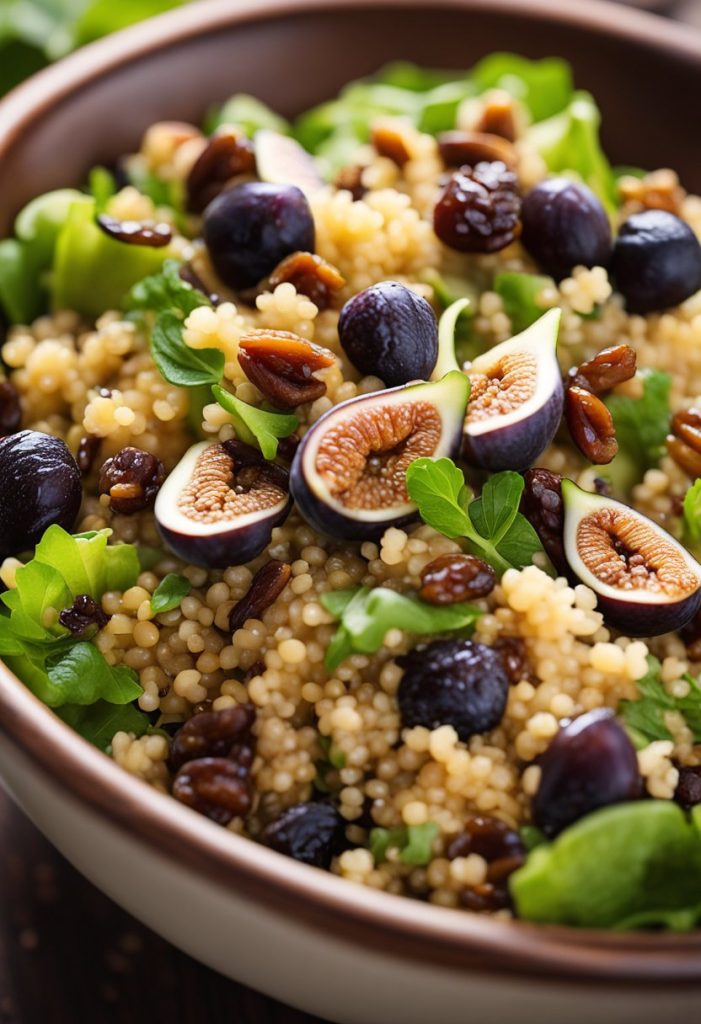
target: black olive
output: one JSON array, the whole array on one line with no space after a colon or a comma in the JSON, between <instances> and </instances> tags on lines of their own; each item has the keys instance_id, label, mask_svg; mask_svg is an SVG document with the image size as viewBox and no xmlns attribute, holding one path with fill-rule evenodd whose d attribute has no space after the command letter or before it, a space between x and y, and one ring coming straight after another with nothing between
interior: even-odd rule
<instances>
[{"instance_id":1,"label":"black olive","mask_svg":"<svg viewBox=\"0 0 701 1024\"><path fill-rule=\"evenodd\" d=\"M629 217L621 227L613 249L612 271L616 286L625 299L627 311L642 314L678 305L701 288L701 245L690 226L674 214L660 210L647 210Z\"/></svg>"},{"instance_id":2,"label":"black olive","mask_svg":"<svg viewBox=\"0 0 701 1024\"><path fill-rule=\"evenodd\" d=\"M461 740L466 741L472 736L495 728L503 718L509 687L509 681L500 651L469 640L442 640L433 642L397 659L397 663L405 669L397 695L403 727L423 726L432 729L445 724L453 726Z\"/></svg>"},{"instance_id":3,"label":"black olive","mask_svg":"<svg viewBox=\"0 0 701 1024\"><path fill-rule=\"evenodd\" d=\"M299 803L288 808L274 821L265 827L260 838L264 844L300 862L328 869L334 856L341 851L344 845L345 821L331 804L323 802L315 803Z\"/></svg>"},{"instance_id":4,"label":"black olive","mask_svg":"<svg viewBox=\"0 0 701 1024\"><path fill-rule=\"evenodd\" d=\"M45 530L54 523L69 531L73 528L80 506L82 494L80 471L66 444L59 438L31 430L25 430L0 441L0 487L3 496L0 502L0 558L21 553L33 547L40 539Z\"/></svg>"},{"instance_id":5,"label":"black olive","mask_svg":"<svg viewBox=\"0 0 701 1024\"><path fill-rule=\"evenodd\" d=\"M262 182L246 182L222 193L211 202L204 212L203 236L216 271L224 283L234 289L251 287L270 274L283 258L299 250L313 252L315 235L312 214L304 193L294 185L278 185Z\"/></svg>"},{"instance_id":6,"label":"black olive","mask_svg":"<svg viewBox=\"0 0 701 1024\"><path fill-rule=\"evenodd\" d=\"M428 380L435 365L438 353L438 337L436 317L429 303L401 283L394 281L385 281L370 287L352 297L344 306L340 315L338 327L341 345L355 367L363 374L377 376L389 387L405 384L413 380Z\"/></svg>"},{"instance_id":7,"label":"black olive","mask_svg":"<svg viewBox=\"0 0 701 1024\"><path fill-rule=\"evenodd\" d=\"M597 709L580 716L561 728L539 760L542 776L532 803L533 821L549 836L556 835L569 825L596 809L612 804L638 798L641 794L642 784L635 750L627 734L608 709Z\"/></svg>"},{"instance_id":8,"label":"black olive","mask_svg":"<svg viewBox=\"0 0 701 1024\"><path fill-rule=\"evenodd\" d=\"M522 206L522 243L541 268L558 280L569 275L575 266L608 266L611 254L611 230L608 217L600 201L587 186L564 178L552 178L540 182L524 198Z\"/></svg>"}]
</instances>

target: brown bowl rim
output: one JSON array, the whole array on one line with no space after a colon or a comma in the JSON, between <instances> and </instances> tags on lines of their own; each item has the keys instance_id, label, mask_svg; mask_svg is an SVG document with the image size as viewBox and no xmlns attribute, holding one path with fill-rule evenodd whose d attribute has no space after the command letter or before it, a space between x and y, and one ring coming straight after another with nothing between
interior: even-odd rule
<instances>
[{"instance_id":1,"label":"brown bowl rim","mask_svg":"<svg viewBox=\"0 0 701 1024\"><path fill-rule=\"evenodd\" d=\"M110 826L115 826L169 858L176 849L179 862L308 927L327 932L335 915L342 921L341 939L386 954L390 953L439 968L508 975L524 983L542 979L581 985L587 982L636 988L700 987L701 983L701 932L683 934L615 933L500 920L441 908L355 886L336 876L296 863L245 838L219 828L121 769L117 764L79 737L37 700L7 666L0 662L0 733L16 752L38 767L47 779ZM0 159L22 133L33 130L57 106L95 79L194 36L206 36L235 24L328 9L330 0L241 0L233 10L227 0L206 0L178 9L92 45L40 73L0 102ZM595 0L583 7L562 8L558 0L440 0L431 6L497 10L507 18L513 11L536 20L575 24L701 62L700 33L647 14ZM428 0L332 0L334 10L388 7L425 7Z\"/></svg>"}]
</instances>

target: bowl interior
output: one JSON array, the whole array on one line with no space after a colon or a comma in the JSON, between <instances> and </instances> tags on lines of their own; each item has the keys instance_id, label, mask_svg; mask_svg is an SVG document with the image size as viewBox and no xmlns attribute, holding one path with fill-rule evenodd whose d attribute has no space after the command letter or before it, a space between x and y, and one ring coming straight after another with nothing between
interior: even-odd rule
<instances>
[{"instance_id":1,"label":"bowl interior","mask_svg":"<svg viewBox=\"0 0 701 1024\"><path fill-rule=\"evenodd\" d=\"M563 10L551 0L466 0L382 0L378 3L318 0L292 4L279 0L264 4L243 0L238 3L199 3L179 13L179 20L159 19L97 44L44 74L4 105L4 123L14 122L3 136L3 116L0 112L0 233L9 230L12 215L30 198L47 189L81 182L91 164L110 161L136 147L143 129L158 119L200 120L206 109L237 91L251 92L288 116L333 95L350 79L372 72L391 59L408 59L430 66L464 69L493 50L513 50L529 56L561 55L572 62L577 84L593 92L603 111L603 143L614 162L645 167L675 166L688 188L701 190L701 170L694 131L701 83L700 47L688 30L622 8L594 3Z\"/></svg>"}]
</instances>

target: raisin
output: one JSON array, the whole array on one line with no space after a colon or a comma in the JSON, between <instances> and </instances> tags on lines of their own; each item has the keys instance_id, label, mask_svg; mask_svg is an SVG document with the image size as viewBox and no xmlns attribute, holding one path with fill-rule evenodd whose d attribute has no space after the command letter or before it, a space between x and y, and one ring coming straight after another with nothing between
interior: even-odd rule
<instances>
[{"instance_id":1,"label":"raisin","mask_svg":"<svg viewBox=\"0 0 701 1024\"><path fill-rule=\"evenodd\" d=\"M482 162L491 162L500 161L508 167L514 167L516 163L516 153L513 144L498 135L475 131L451 130L440 134L437 139L440 154L445 164L450 167L473 166Z\"/></svg>"},{"instance_id":2,"label":"raisin","mask_svg":"<svg viewBox=\"0 0 701 1024\"><path fill-rule=\"evenodd\" d=\"M521 505L521 510L536 531L543 546L555 569L564 576L568 571L568 565L563 546L564 508L561 491L561 477L545 469L535 468L527 470L524 474L525 485Z\"/></svg>"},{"instance_id":3,"label":"raisin","mask_svg":"<svg viewBox=\"0 0 701 1024\"><path fill-rule=\"evenodd\" d=\"M285 438L280 439L278 445L278 457L286 461L291 463L301 440L298 435L292 434Z\"/></svg>"},{"instance_id":4,"label":"raisin","mask_svg":"<svg viewBox=\"0 0 701 1024\"><path fill-rule=\"evenodd\" d=\"M251 794L249 780L250 765L242 765L233 760L219 757L206 757L186 762L180 769L173 782L173 796L181 802L220 825L226 825L235 817L245 815L251 807Z\"/></svg>"},{"instance_id":5,"label":"raisin","mask_svg":"<svg viewBox=\"0 0 701 1024\"><path fill-rule=\"evenodd\" d=\"M487 816L473 816L466 821L464 831L449 843L446 854L449 860L466 856L472 853L479 855L489 863L507 859L517 858L523 861L526 852L518 833L512 829L499 819Z\"/></svg>"},{"instance_id":6,"label":"raisin","mask_svg":"<svg viewBox=\"0 0 701 1024\"><path fill-rule=\"evenodd\" d=\"M466 888L460 894L460 902L464 908L475 913L491 914L503 909L510 909L511 901L507 887L500 885L496 885L486 882L473 887Z\"/></svg>"},{"instance_id":7,"label":"raisin","mask_svg":"<svg viewBox=\"0 0 701 1024\"><path fill-rule=\"evenodd\" d=\"M565 418L572 439L586 459L596 465L603 465L611 462L618 450L613 419L607 406L595 395L589 391L577 386L570 386L565 393Z\"/></svg>"},{"instance_id":8,"label":"raisin","mask_svg":"<svg viewBox=\"0 0 701 1024\"><path fill-rule=\"evenodd\" d=\"M86 434L79 441L76 457L76 460L82 477L88 476L91 471L101 445L101 438L95 435Z\"/></svg>"},{"instance_id":9,"label":"raisin","mask_svg":"<svg viewBox=\"0 0 701 1024\"><path fill-rule=\"evenodd\" d=\"M494 643L494 647L500 654L511 685L515 685L525 679L534 679L534 674L530 665L524 640L520 637L503 636L498 638Z\"/></svg>"},{"instance_id":10,"label":"raisin","mask_svg":"<svg viewBox=\"0 0 701 1024\"><path fill-rule=\"evenodd\" d=\"M701 766L683 766L679 768L679 780L675 791L674 798L679 805L686 810L690 810L694 806L701 804Z\"/></svg>"},{"instance_id":11,"label":"raisin","mask_svg":"<svg viewBox=\"0 0 701 1024\"><path fill-rule=\"evenodd\" d=\"M453 726L462 741L494 728L501 722L506 705L509 682L501 657L496 649L468 640L438 640L397 659L397 664L405 670L397 696L403 727L423 726L433 729L445 724Z\"/></svg>"},{"instance_id":12,"label":"raisin","mask_svg":"<svg viewBox=\"0 0 701 1024\"><path fill-rule=\"evenodd\" d=\"M165 470L160 460L149 453L134 447L126 447L106 461L100 470L99 493L109 495L111 509L118 513L129 515L140 511L152 504L165 478Z\"/></svg>"},{"instance_id":13,"label":"raisin","mask_svg":"<svg viewBox=\"0 0 701 1024\"><path fill-rule=\"evenodd\" d=\"M19 431L22 417L22 410L18 392L9 380L4 379L0 381L0 437L11 436Z\"/></svg>"},{"instance_id":14,"label":"raisin","mask_svg":"<svg viewBox=\"0 0 701 1024\"><path fill-rule=\"evenodd\" d=\"M190 212L201 213L232 179L243 175L252 176L257 172L253 144L245 135L224 129L212 135L190 170L186 182L187 207Z\"/></svg>"},{"instance_id":15,"label":"raisin","mask_svg":"<svg viewBox=\"0 0 701 1024\"><path fill-rule=\"evenodd\" d=\"M297 292L306 295L321 312L330 306L336 293L346 284L345 279L336 268L321 257L312 253L299 251L284 258L271 274L268 280L268 287L272 290L282 283L289 282L293 284Z\"/></svg>"},{"instance_id":16,"label":"raisin","mask_svg":"<svg viewBox=\"0 0 701 1024\"><path fill-rule=\"evenodd\" d=\"M596 356L569 371L569 378L570 384L598 395L634 377L636 370L636 353L630 346L623 344L603 349Z\"/></svg>"},{"instance_id":17,"label":"raisin","mask_svg":"<svg viewBox=\"0 0 701 1024\"><path fill-rule=\"evenodd\" d=\"M340 191L349 191L354 202L358 201L364 197L368 191L367 187L363 183L362 179L364 168L358 165L349 165L342 168L338 173L333 183L336 189Z\"/></svg>"},{"instance_id":18,"label":"raisin","mask_svg":"<svg viewBox=\"0 0 701 1024\"><path fill-rule=\"evenodd\" d=\"M448 604L486 597L494 589L496 582L496 575L493 568L477 557L467 554L445 554L439 556L426 565L422 572L420 594L421 599L435 605Z\"/></svg>"},{"instance_id":19,"label":"raisin","mask_svg":"<svg viewBox=\"0 0 701 1024\"><path fill-rule=\"evenodd\" d=\"M389 159L401 168L408 162L411 156L403 133L399 127L392 123L386 122L378 122L371 129L371 142L377 153L381 156Z\"/></svg>"},{"instance_id":20,"label":"raisin","mask_svg":"<svg viewBox=\"0 0 701 1024\"><path fill-rule=\"evenodd\" d=\"M98 225L105 234L121 243L158 248L168 245L172 239L172 230L169 224L163 223L150 224L132 220L119 220L104 213L98 215L96 219Z\"/></svg>"},{"instance_id":21,"label":"raisin","mask_svg":"<svg viewBox=\"0 0 701 1024\"><path fill-rule=\"evenodd\" d=\"M520 199L518 195L516 175L501 161L478 163L474 168L464 167L455 172L449 180L434 209L434 229L438 237L448 246L459 251L485 253L500 251L520 235Z\"/></svg>"},{"instance_id":22,"label":"raisin","mask_svg":"<svg viewBox=\"0 0 701 1024\"><path fill-rule=\"evenodd\" d=\"M335 358L332 353L290 332L269 330L252 332L244 335L239 342L238 361L250 381L277 407L283 409L292 409L304 403L314 401L326 393L326 383L314 377L314 371L333 365Z\"/></svg>"},{"instance_id":23,"label":"raisin","mask_svg":"<svg viewBox=\"0 0 701 1024\"><path fill-rule=\"evenodd\" d=\"M239 705L214 712L207 711L193 715L178 731L173 740L170 756L171 765L175 771L187 762L205 757L227 757L244 740L248 740L252 726L255 720L255 710L251 704Z\"/></svg>"},{"instance_id":24,"label":"raisin","mask_svg":"<svg viewBox=\"0 0 701 1024\"><path fill-rule=\"evenodd\" d=\"M342 851L345 838L345 821L334 807L329 803L324 802L314 803L299 803L288 808L274 821L265 827L260 837L262 843L281 853L303 863L328 869L334 856Z\"/></svg>"},{"instance_id":25,"label":"raisin","mask_svg":"<svg viewBox=\"0 0 701 1024\"><path fill-rule=\"evenodd\" d=\"M95 626L98 630L103 628L111 618L103 611L101 607L89 594L76 595L72 607L62 609L59 615L59 623L76 637L84 635L89 628Z\"/></svg>"},{"instance_id":26,"label":"raisin","mask_svg":"<svg viewBox=\"0 0 701 1024\"><path fill-rule=\"evenodd\" d=\"M244 626L246 621L252 618L259 619L263 613L277 598L282 592L290 579L291 573L290 565L276 559L272 559L257 571L247 592L232 608L229 614L229 628L232 633Z\"/></svg>"}]
</instances>

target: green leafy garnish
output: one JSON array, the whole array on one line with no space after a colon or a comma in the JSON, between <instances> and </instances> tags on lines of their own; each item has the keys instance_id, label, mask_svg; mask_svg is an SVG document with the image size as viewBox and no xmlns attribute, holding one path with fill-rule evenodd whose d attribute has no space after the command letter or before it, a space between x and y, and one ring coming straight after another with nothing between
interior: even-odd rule
<instances>
[{"instance_id":1,"label":"green leafy garnish","mask_svg":"<svg viewBox=\"0 0 701 1024\"><path fill-rule=\"evenodd\" d=\"M428 864L431 858L433 843L439 833L439 826L433 822L427 822L421 825L402 826L393 829L377 828L372 829L369 836L369 847L376 865L386 860L388 850L393 849L399 850L399 859L401 863L415 866L422 866Z\"/></svg>"},{"instance_id":2,"label":"green leafy garnish","mask_svg":"<svg viewBox=\"0 0 701 1024\"><path fill-rule=\"evenodd\" d=\"M225 124L236 125L251 138L259 129L269 129L282 134L288 134L290 130L289 123L265 104L255 97L244 93L234 95L219 108L211 112L207 119L206 126L207 133L213 133L216 129Z\"/></svg>"},{"instance_id":3,"label":"green leafy garnish","mask_svg":"<svg viewBox=\"0 0 701 1024\"><path fill-rule=\"evenodd\" d=\"M98 600L106 590L124 590L134 585L140 570L136 550L132 545L108 545L109 530L72 537L55 524L47 529L30 562L17 570L15 588L6 592L0 599L6 610L0 617L0 653L9 666L42 701L53 708L67 704L88 705L102 699L114 704L125 704L135 699L142 691L135 672L123 666L110 666L93 643L73 637L55 621L55 612L71 606L76 596L85 593ZM49 621L45 618L51 609L54 613Z\"/></svg>"},{"instance_id":4,"label":"green leafy garnish","mask_svg":"<svg viewBox=\"0 0 701 1024\"><path fill-rule=\"evenodd\" d=\"M266 460L273 460L277 454L279 440L292 435L299 424L298 417L291 415L267 412L245 403L216 384L211 388L217 403L231 415L238 435L244 442L258 446Z\"/></svg>"},{"instance_id":5,"label":"green leafy garnish","mask_svg":"<svg viewBox=\"0 0 701 1024\"><path fill-rule=\"evenodd\" d=\"M444 606L431 605L384 587L362 587L336 591L321 595L320 602L340 622L327 650L325 664L329 671L333 671L352 653L372 654L379 650L388 631L395 628L422 636L439 633L471 629L481 612L471 605L458 603Z\"/></svg>"},{"instance_id":6,"label":"green leafy garnish","mask_svg":"<svg viewBox=\"0 0 701 1024\"><path fill-rule=\"evenodd\" d=\"M567 62L559 58L551 57L533 61L515 54L504 52L495 52L482 59L472 70L472 78L481 92L494 87L506 90L523 103L529 111L534 121L538 122L557 114L567 106L572 97L573 89L571 68Z\"/></svg>"},{"instance_id":7,"label":"green leafy garnish","mask_svg":"<svg viewBox=\"0 0 701 1024\"><path fill-rule=\"evenodd\" d=\"M102 213L105 209L110 199L117 191L115 177L107 168L100 166L94 166L89 173L88 185L90 194L95 201L96 214Z\"/></svg>"},{"instance_id":8,"label":"green leafy garnish","mask_svg":"<svg viewBox=\"0 0 701 1024\"><path fill-rule=\"evenodd\" d=\"M696 807L690 822L678 806L667 800L648 800L610 806L592 813L567 829L553 842L540 845L531 851L525 864L510 877L509 884L518 915L524 920L591 927L622 929L659 924L678 930L688 930L698 921L701 904L701 811Z\"/></svg>"},{"instance_id":9,"label":"green leafy garnish","mask_svg":"<svg viewBox=\"0 0 701 1024\"><path fill-rule=\"evenodd\" d=\"M465 538L471 550L501 573L510 568L521 568L532 563L533 557L542 547L535 531L518 509L525 481L517 472L505 471L494 475L485 483L481 496L475 500L470 488L466 485L462 471L449 459L420 458L411 463L407 470L407 487L411 498L417 504L422 520L436 530L451 538Z\"/></svg>"},{"instance_id":10,"label":"green leafy garnish","mask_svg":"<svg viewBox=\"0 0 701 1024\"><path fill-rule=\"evenodd\" d=\"M686 546L693 551L701 553L701 478L698 478L686 492L683 503L682 521L683 539Z\"/></svg>"},{"instance_id":11,"label":"green leafy garnish","mask_svg":"<svg viewBox=\"0 0 701 1024\"><path fill-rule=\"evenodd\" d=\"M504 272L496 275L492 289L501 297L505 312L511 321L513 333L519 333L525 330L543 315L543 307L536 302L537 298L544 288L553 284L552 279L546 276L516 272Z\"/></svg>"},{"instance_id":12,"label":"green leafy garnish","mask_svg":"<svg viewBox=\"0 0 701 1024\"><path fill-rule=\"evenodd\" d=\"M56 713L64 722L85 739L104 751L108 751L115 734L120 731L132 733L139 737L150 730L150 722L148 716L132 704L116 705L99 699L96 703L86 706L70 704L56 709Z\"/></svg>"},{"instance_id":13,"label":"green leafy garnish","mask_svg":"<svg viewBox=\"0 0 701 1024\"><path fill-rule=\"evenodd\" d=\"M613 419L620 452L611 465L617 462L621 454L634 465L639 479L646 470L657 465L663 453L671 415L669 401L671 378L667 372L645 367L636 374L642 381L644 394L639 398L613 394L605 400Z\"/></svg>"},{"instance_id":14,"label":"green leafy garnish","mask_svg":"<svg viewBox=\"0 0 701 1024\"><path fill-rule=\"evenodd\" d=\"M188 595L192 587L190 581L182 575L170 573L159 583L151 598L151 610L155 615L178 607L184 597Z\"/></svg>"},{"instance_id":15,"label":"green leafy garnish","mask_svg":"<svg viewBox=\"0 0 701 1024\"><path fill-rule=\"evenodd\" d=\"M685 697L675 697L668 693L661 679L659 662L655 657L648 656L648 673L636 682L639 698L634 700L624 700L619 703L618 713L625 723L638 747L642 747L653 741L674 739L665 722L665 715L669 712L676 712L682 715L696 742L701 742L701 685L697 679L687 673L683 678L689 686L689 691Z\"/></svg>"},{"instance_id":16,"label":"green leafy garnish","mask_svg":"<svg viewBox=\"0 0 701 1024\"><path fill-rule=\"evenodd\" d=\"M212 306L209 298L180 277L180 262L168 258L159 273L143 278L131 289L125 301L124 308L129 311L135 310L157 314L164 312L179 312L184 318L200 306Z\"/></svg>"}]
</instances>

